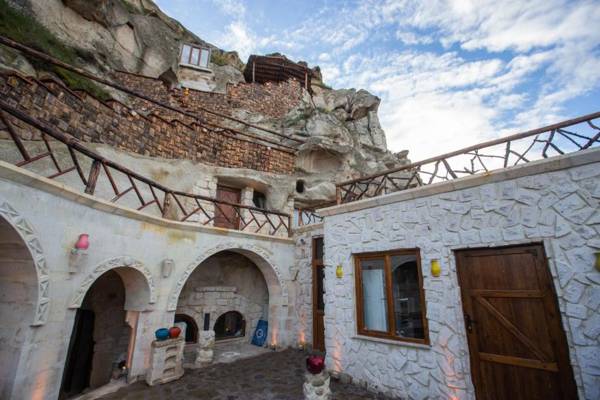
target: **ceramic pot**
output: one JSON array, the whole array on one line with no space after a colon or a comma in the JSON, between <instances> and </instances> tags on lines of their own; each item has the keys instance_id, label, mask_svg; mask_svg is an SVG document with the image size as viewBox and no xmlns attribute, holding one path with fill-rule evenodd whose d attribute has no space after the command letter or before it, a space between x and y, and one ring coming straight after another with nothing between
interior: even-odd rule
<instances>
[{"instance_id":1,"label":"ceramic pot","mask_svg":"<svg viewBox=\"0 0 600 400\"><path fill-rule=\"evenodd\" d=\"M181 330L179 327L175 326L174 326L169 329L169 337L173 339L174 339L180 336Z\"/></svg>"},{"instance_id":2,"label":"ceramic pot","mask_svg":"<svg viewBox=\"0 0 600 400\"><path fill-rule=\"evenodd\" d=\"M155 331L155 333L156 339L159 341L163 341L169 338L169 330L166 328L161 328Z\"/></svg>"}]
</instances>

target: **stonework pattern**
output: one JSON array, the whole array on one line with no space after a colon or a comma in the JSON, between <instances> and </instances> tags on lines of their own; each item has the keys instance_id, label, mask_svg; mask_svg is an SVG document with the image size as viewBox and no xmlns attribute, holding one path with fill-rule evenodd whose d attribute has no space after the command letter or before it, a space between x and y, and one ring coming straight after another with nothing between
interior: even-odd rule
<instances>
[{"instance_id":1,"label":"stonework pattern","mask_svg":"<svg viewBox=\"0 0 600 400\"><path fill-rule=\"evenodd\" d=\"M156 302L157 296L153 277L150 271L140 262L128 256L123 256L110 259L103 262L98 265L94 269L79 285L69 304L69 308L79 308L83 301L88 290L99 276L112 269L122 267L128 267L133 268L143 274L149 287L149 296L148 303L153 304Z\"/></svg>"},{"instance_id":2,"label":"stonework pattern","mask_svg":"<svg viewBox=\"0 0 600 400\"><path fill-rule=\"evenodd\" d=\"M490 247L523 243L543 243L553 278L580 398L592 400L600 397L600 273L594 269L594 253L600 250L600 162L567 169L504 181L331 216L325 218L325 265L343 264L344 276L338 280L333 269L326 268L326 304L325 313L327 366L337 372L344 372L373 389L409 399L441 398L474 399L470 373L469 358L453 250L471 247ZM359 338L356 334L354 268L352 254L415 247L421 250L427 315L431 346L390 343ZM428 267L432 259L439 259L442 266L442 276L433 278Z\"/></svg>"},{"instance_id":3,"label":"stonework pattern","mask_svg":"<svg viewBox=\"0 0 600 400\"><path fill-rule=\"evenodd\" d=\"M50 303L50 291L48 269L43 250L34 230L27 220L7 202L0 199L0 215L8 221L15 229L19 234L28 248L35 265L38 286L36 307L32 326L37 326L45 324L47 320Z\"/></svg>"}]
</instances>

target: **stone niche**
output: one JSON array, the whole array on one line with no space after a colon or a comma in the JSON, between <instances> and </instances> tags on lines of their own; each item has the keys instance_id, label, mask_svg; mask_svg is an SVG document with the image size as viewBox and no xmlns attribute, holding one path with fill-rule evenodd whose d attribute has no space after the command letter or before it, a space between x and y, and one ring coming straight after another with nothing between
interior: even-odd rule
<instances>
[{"instance_id":1,"label":"stone niche","mask_svg":"<svg viewBox=\"0 0 600 400\"><path fill-rule=\"evenodd\" d=\"M209 329L214 330L219 319L226 314L230 317L236 313L240 313L244 323L243 335L238 335L237 339L249 342L259 320L268 318L268 291L266 283L260 271L252 261L239 254L231 252L224 252L213 256L202 263L191 275L184 287L180 296L176 313L185 315L193 319L200 330L203 330L205 314L210 314ZM216 339L235 339L234 335Z\"/></svg>"}]
</instances>

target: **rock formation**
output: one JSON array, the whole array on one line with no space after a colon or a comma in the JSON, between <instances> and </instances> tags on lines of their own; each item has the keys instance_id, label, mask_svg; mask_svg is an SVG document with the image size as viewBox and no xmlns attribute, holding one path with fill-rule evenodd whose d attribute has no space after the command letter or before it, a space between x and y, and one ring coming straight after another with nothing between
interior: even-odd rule
<instances>
[{"instance_id":1,"label":"rock formation","mask_svg":"<svg viewBox=\"0 0 600 400\"><path fill-rule=\"evenodd\" d=\"M110 76L112 71L120 70L160 79L171 86L176 85L180 48L183 43L192 43L212 48L210 90L224 93L227 85L245 81L241 71L243 65L236 53L224 51L203 40L183 27L180 23L166 15L150 0L3 0L38 21L62 42L85 56L77 60L80 66L103 76ZM405 152L394 154L387 150L385 134L380 125L377 113L381 99L364 90L346 89L334 90L323 85L320 69L314 66L311 93L305 90L298 105L282 116L274 117L240 108L231 109L231 115L255 124L290 135L303 138L306 142L299 146L294 175L290 182L289 196L294 197L300 207L309 207L333 201L335 197L335 183L344 180L398 166L408 162ZM15 69L27 75L36 75L35 67L17 52L1 47L0 52L0 66ZM244 130L245 126L225 121L231 127ZM128 102L117 93L111 92L112 97ZM265 134L254 130L255 135Z\"/></svg>"}]
</instances>

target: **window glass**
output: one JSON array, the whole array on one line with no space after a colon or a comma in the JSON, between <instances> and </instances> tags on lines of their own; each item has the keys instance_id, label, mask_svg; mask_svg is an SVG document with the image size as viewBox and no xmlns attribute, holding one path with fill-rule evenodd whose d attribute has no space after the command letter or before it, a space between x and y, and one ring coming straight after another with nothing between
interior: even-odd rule
<instances>
[{"instance_id":1,"label":"window glass","mask_svg":"<svg viewBox=\"0 0 600 400\"><path fill-rule=\"evenodd\" d=\"M253 203L255 207L263 209L266 209L266 196L262 193L255 190L253 192Z\"/></svg>"},{"instance_id":2,"label":"window glass","mask_svg":"<svg viewBox=\"0 0 600 400\"><path fill-rule=\"evenodd\" d=\"M319 310L323 311L324 309L324 296L325 292L324 285L324 266L321 265L316 267L317 277L317 310Z\"/></svg>"},{"instance_id":3,"label":"window glass","mask_svg":"<svg viewBox=\"0 0 600 400\"><path fill-rule=\"evenodd\" d=\"M419 273L416 255L397 255L391 257L392 283L393 301L396 336L424 339L424 332L420 299L420 294Z\"/></svg>"},{"instance_id":4,"label":"window glass","mask_svg":"<svg viewBox=\"0 0 600 400\"><path fill-rule=\"evenodd\" d=\"M199 61L199 59L200 49L196 48L193 48L191 54L191 59L190 64L197 65L198 65Z\"/></svg>"},{"instance_id":5,"label":"window glass","mask_svg":"<svg viewBox=\"0 0 600 400\"><path fill-rule=\"evenodd\" d=\"M314 239L315 253L315 259L318 260L323 260L323 251L324 241L322 237L319 237Z\"/></svg>"},{"instance_id":6,"label":"window glass","mask_svg":"<svg viewBox=\"0 0 600 400\"><path fill-rule=\"evenodd\" d=\"M201 49L201 52L199 66L204 67L208 67L209 62L209 58L210 52L208 49Z\"/></svg>"},{"instance_id":7,"label":"window glass","mask_svg":"<svg viewBox=\"0 0 600 400\"><path fill-rule=\"evenodd\" d=\"M377 259L363 259L360 264L362 280L363 314L363 322L365 330L388 332L387 309L386 278L385 269L385 263L383 258Z\"/></svg>"},{"instance_id":8,"label":"window glass","mask_svg":"<svg viewBox=\"0 0 600 400\"><path fill-rule=\"evenodd\" d=\"M191 47L188 45L184 45L182 50L181 59L181 63L188 64L191 50Z\"/></svg>"}]
</instances>

